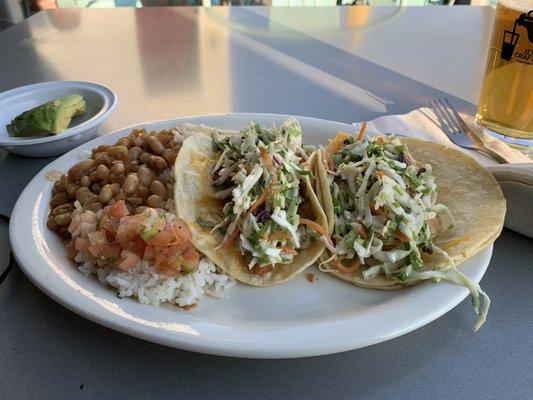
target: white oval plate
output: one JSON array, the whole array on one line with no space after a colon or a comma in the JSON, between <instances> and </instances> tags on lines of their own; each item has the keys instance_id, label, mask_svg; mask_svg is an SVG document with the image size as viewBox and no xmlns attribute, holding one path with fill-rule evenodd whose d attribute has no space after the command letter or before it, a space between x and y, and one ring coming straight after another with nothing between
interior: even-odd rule
<instances>
[{"instance_id":1,"label":"white oval plate","mask_svg":"<svg viewBox=\"0 0 533 400\"><path fill-rule=\"evenodd\" d=\"M261 358L284 358L321 355L354 349L385 341L409 332L430 322L452 309L468 295L467 289L461 286L445 283L424 283L404 290L388 292L362 289L321 273L314 267L307 271L315 273L318 280L310 284L303 273L284 285L266 288L257 288L239 284L228 291L223 299L204 298L196 308L187 312L172 306L155 307L141 304L131 299L118 299L113 290L102 286L93 278L86 277L67 259L65 249L57 236L46 228L48 205L53 183L45 179L45 172L53 170L65 171L79 160L80 153L100 145L113 143L130 132L130 127L93 140L66 154L50 164L31 181L19 198L13 212L10 227L11 244L17 261L27 276L44 292L62 305L83 316L102 325L145 340L183 349L219 355ZM227 129L240 129L251 121L269 125L273 123L279 124L288 116L267 114L228 114L175 119L143 124L146 128L159 130L185 122L201 123ZM352 130L350 125L298 116L303 129L305 144L323 144L339 130ZM478 282L487 268L492 252L491 246L461 265L461 270Z\"/></svg>"}]
</instances>

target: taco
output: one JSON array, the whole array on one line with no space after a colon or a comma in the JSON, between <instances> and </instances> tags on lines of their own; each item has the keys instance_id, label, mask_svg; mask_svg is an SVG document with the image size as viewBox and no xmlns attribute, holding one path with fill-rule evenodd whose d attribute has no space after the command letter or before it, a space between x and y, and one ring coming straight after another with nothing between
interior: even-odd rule
<instances>
[{"instance_id":1,"label":"taco","mask_svg":"<svg viewBox=\"0 0 533 400\"><path fill-rule=\"evenodd\" d=\"M295 276L317 260L324 250L324 241L327 234L327 220L312 186L312 171L316 162L316 153L309 156L302 148L302 133L297 120L289 119L279 128L267 129L255 124L239 133L204 127L187 127L196 133L186 139L175 163L175 198L179 217L187 222L191 230L195 246L224 271L244 283L257 286L266 286L282 283Z\"/></svg>"},{"instance_id":2,"label":"taco","mask_svg":"<svg viewBox=\"0 0 533 400\"><path fill-rule=\"evenodd\" d=\"M398 138L393 135L364 138L364 125L358 137L340 132L325 149L320 150L315 166L318 182L320 199L328 219L328 250L322 257L321 269L355 285L376 289L388 290L399 289L428 279L452 281L467 286L471 292L474 308L479 316L475 327L476 331L485 320L490 300L477 283L472 281L457 269L456 265L490 245L499 235L502 229L506 205L503 195L495 179L483 167L460 151L430 142L412 138Z\"/></svg>"}]
</instances>

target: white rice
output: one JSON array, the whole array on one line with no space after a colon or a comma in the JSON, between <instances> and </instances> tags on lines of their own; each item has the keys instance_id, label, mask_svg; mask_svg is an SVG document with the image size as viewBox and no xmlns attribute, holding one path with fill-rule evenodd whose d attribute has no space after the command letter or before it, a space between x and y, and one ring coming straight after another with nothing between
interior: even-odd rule
<instances>
[{"instance_id":1,"label":"white rice","mask_svg":"<svg viewBox=\"0 0 533 400\"><path fill-rule=\"evenodd\" d=\"M83 254L79 253L75 261L84 263L78 268L83 274L90 275L95 273L102 284L116 288L118 297L136 297L140 303L154 305L158 305L162 303L171 303L180 306L187 306L196 304L199 299L207 295L219 298L223 296L224 291L236 284L235 279L223 273L218 273L215 265L206 258L200 260L197 270L185 275L173 277L158 273L148 262L144 261L127 271L114 267L105 267L97 269L94 263L84 262Z\"/></svg>"}]
</instances>

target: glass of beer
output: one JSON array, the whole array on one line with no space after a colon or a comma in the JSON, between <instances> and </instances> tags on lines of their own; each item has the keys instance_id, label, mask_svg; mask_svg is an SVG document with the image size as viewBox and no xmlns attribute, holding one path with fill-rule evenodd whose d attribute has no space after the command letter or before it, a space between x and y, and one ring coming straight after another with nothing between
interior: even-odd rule
<instances>
[{"instance_id":1,"label":"glass of beer","mask_svg":"<svg viewBox=\"0 0 533 400\"><path fill-rule=\"evenodd\" d=\"M533 140L533 0L500 0L497 5L495 18L480 100L476 117L477 121L494 131L506 136L519 139Z\"/></svg>"}]
</instances>

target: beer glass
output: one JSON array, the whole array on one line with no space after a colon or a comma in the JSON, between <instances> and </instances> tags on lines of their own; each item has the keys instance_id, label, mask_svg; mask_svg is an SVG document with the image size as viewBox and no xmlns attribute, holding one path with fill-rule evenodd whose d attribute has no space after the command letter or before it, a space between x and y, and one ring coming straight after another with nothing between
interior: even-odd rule
<instances>
[{"instance_id":1,"label":"beer glass","mask_svg":"<svg viewBox=\"0 0 533 400\"><path fill-rule=\"evenodd\" d=\"M491 40L476 120L491 129L503 135L521 139L533 139L533 0L500 0L497 5Z\"/></svg>"}]
</instances>

